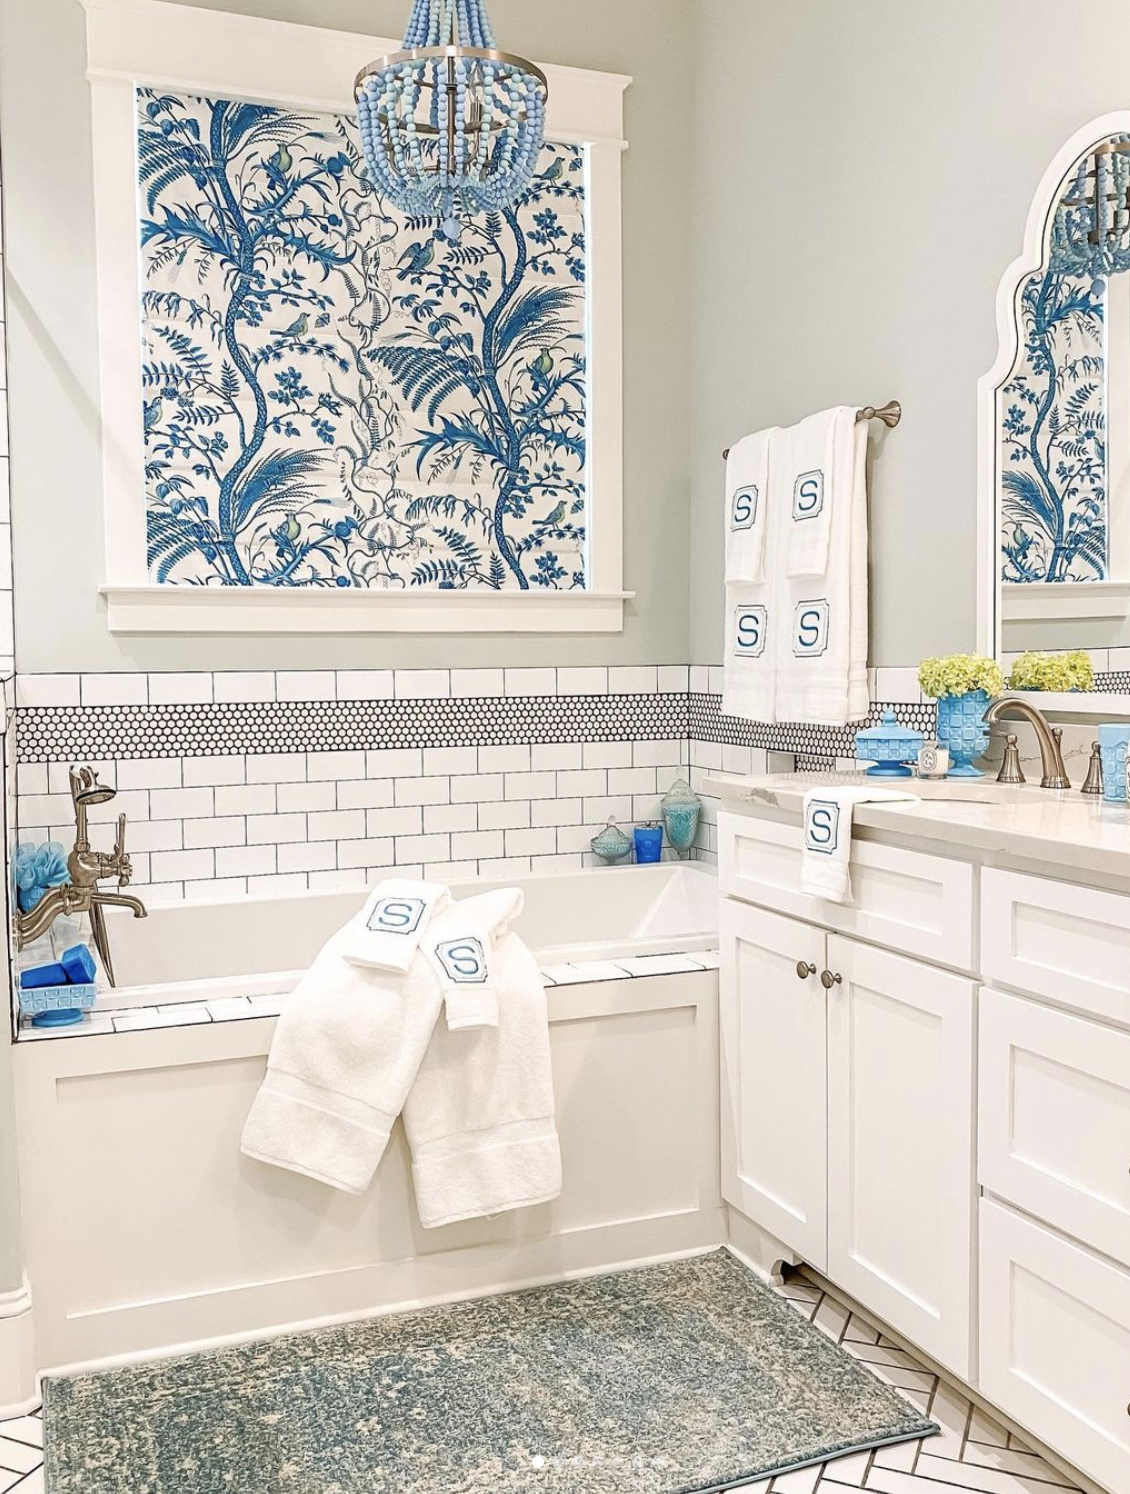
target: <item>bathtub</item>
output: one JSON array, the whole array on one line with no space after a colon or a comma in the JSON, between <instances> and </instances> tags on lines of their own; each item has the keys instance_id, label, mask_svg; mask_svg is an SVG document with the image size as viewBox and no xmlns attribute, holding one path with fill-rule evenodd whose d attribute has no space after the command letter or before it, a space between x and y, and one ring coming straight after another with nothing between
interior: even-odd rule
<instances>
[{"instance_id":1,"label":"bathtub","mask_svg":"<svg viewBox=\"0 0 1130 1494\"><path fill-rule=\"evenodd\" d=\"M417 1221L407 1149L398 1125L370 1189L358 1199L241 1156L238 1142L287 992L326 937L357 909L357 893L156 906L144 922L115 917L110 929L122 986L102 997L93 1021L44 1040L25 1031L14 1050L26 1258L32 1287L37 1369L92 1367L632 1265L712 1247L727 1238L719 1181L716 882L707 866L673 863L520 878L526 897L521 929L546 972L557 1116L564 1166L563 1194L551 1204L425 1232ZM489 885L465 882L457 896Z\"/></svg>"},{"instance_id":2,"label":"bathtub","mask_svg":"<svg viewBox=\"0 0 1130 1494\"><path fill-rule=\"evenodd\" d=\"M99 1011L274 995L290 991L327 938L357 912L364 895L351 891L168 904L152 907L146 920L136 920L125 910L107 909L107 921L118 984L99 993ZM530 876L520 879L526 901L516 929L551 975L554 967L714 949L717 945L718 901L714 870L700 863L666 863L649 866L591 868L579 872ZM515 882L475 880L451 884L456 898Z\"/></svg>"}]
</instances>

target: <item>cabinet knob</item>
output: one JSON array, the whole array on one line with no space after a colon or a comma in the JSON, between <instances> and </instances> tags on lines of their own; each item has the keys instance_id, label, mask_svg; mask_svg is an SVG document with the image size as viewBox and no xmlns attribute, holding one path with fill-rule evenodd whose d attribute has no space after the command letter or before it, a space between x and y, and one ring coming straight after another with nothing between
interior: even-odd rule
<instances>
[{"instance_id":1,"label":"cabinet knob","mask_svg":"<svg viewBox=\"0 0 1130 1494\"><path fill-rule=\"evenodd\" d=\"M797 964L796 969L797 977L803 980L808 978L817 973L817 965L800 960Z\"/></svg>"},{"instance_id":2,"label":"cabinet knob","mask_svg":"<svg viewBox=\"0 0 1130 1494\"><path fill-rule=\"evenodd\" d=\"M826 990L830 990L836 985L842 984L843 978L841 973L834 973L827 969L822 972L820 977L822 985Z\"/></svg>"}]
</instances>

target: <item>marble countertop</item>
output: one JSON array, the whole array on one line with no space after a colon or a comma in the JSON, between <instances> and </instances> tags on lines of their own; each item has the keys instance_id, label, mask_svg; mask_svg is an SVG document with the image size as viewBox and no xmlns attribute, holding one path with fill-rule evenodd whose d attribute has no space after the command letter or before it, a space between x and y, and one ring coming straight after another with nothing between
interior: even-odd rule
<instances>
[{"instance_id":1,"label":"marble countertop","mask_svg":"<svg viewBox=\"0 0 1130 1494\"><path fill-rule=\"evenodd\" d=\"M811 788L828 788L835 785L897 788L918 796L915 801L856 805L853 824L859 830L930 843L938 854L964 854L980 859L1020 860L1071 874L1076 880L1113 878L1130 882L1130 806L1080 794L1078 788L1063 791L1043 790L1038 785L1004 786L989 780L869 780L861 773L800 773L756 776L712 774L702 791L721 800L728 810L800 821L805 793Z\"/></svg>"}]
</instances>

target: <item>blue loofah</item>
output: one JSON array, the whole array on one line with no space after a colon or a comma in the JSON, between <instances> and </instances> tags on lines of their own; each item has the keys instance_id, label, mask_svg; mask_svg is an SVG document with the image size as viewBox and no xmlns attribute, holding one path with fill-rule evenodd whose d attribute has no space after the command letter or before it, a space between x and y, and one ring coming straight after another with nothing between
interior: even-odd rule
<instances>
[{"instance_id":1,"label":"blue loofah","mask_svg":"<svg viewBox=\"0 0 1130 1494\"><path fill-rule=\"evenodd\" d=\"M18 906L24 912L31 911L49 888L68 884L70 880L63 846L55 841L39 844L23 843L17 846L13 863L13 876Z\"/></svg>"}]
</instances>

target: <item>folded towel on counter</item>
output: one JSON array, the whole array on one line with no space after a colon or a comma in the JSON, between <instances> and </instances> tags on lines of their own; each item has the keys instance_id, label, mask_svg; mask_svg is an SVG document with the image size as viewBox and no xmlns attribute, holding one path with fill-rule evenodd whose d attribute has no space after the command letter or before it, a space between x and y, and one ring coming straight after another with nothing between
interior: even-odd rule
<instances>
[{"instance_id":1,"label":"folded towel on counter","mask_svg":"<svg viewBox=\"0 0 1130 1494\"><path fill-rule=\"evenodd\" d=\"M726 583L760 583L764 576L764 560L767 526L767 506L770 451L777 429L772 428L742 438L728 453L726 471L728 528L725 564Z\"/></svg>"},{"instance_id":2,"label":"folded towel on counter","mask_svg":"<svg viewBox=\"0 0 1130 1494\"><path fill-rule=\"evenodd\" d=\"M918 801L918 796L912 792L866 787L830 787L809 790L804 799L802 864L800 883L802 892L838 903L851 902L850 855L854 806L861 803Z\"/></svg>"},{"instance_id":3,"label":"folded towel on counter","mask_svg":"<svg viewBox=\"0 0 1130 1494\"><path fill-rule=\"evenodd\" d=\"M357 965L406 973L415 957L418 946L436 910L451 901L447 886L413 880L389 879L382 882L373 890L360 914L349 925L343 945L343 957Z\"/></svg>"},{"instance_id":4,"label":"folded towel on counter","mask_svg":"<svg viewBox=\"0 0 1130 1494\"><path fill-rule=\"evenodd\" d=\"M855 422L854 412L844 409L833 422L836 447L832 464L836 481L824 483L822 501L827 534L792 548L798 532L813 521L792 518L797 479L792 470L799 448L793 448L791 463L773 461L770 503L786 497L776 484L788 485L789 519L786 538L789 576L782 576L774 604L777 612L775 702L777 720L839 726L863 719L871 706L867 678L868 617L867 564L866 424ZM824 572L807 571L823 562Z\"/></svg>"},{"instance_id":5,"label":"folded towel on counter","mask_svg":"<svg viewBox=\"0 0 1130 1494\"><path fill-rule=\"evenodd\" d=\"M412 1154L419 1216L426 1228L550 1200L561 1191L561 1163L555 1124L546 999L536 962L511 928L523 900L518 890L484 893L442 909L406 972L376 970L345 958L353 924L333 936L303 977L279 1019L264 1080L246 1121L241 1149L253 1158L300 1173L354 1194L366 1189L388 1142L393 1122L402 1111ZM439 1020L446 993L435 968L441 945L463 940L470 928L480 930L498 1006L498 1026L467 1028Z\"/></svg>"}]
</instances>

